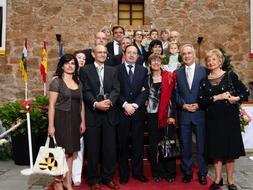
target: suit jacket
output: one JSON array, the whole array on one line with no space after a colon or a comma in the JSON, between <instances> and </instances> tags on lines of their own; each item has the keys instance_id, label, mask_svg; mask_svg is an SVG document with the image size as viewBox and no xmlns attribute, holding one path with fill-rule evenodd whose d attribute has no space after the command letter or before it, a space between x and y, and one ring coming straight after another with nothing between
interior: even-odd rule
<instances>
[{"instance_id":1,"label":"suit jacket","mask_svg":"<svg viewBox=\"0 0 253 190\"><path fill-rule=\"evenodd\" d=\"M200 81L205 78L206 78L206 70L205 68L201 66L196 64L194 75L193 78L192 87L190 90L189 88L186 76L185 70L185 66L184 66L180 68L175 71L176 75L176 104L177 102L179 120L180 124L189 124L192 122L195 124L204 122L204 117L205 115L203 110L199 109L195 112L189 112L183 109L183 104L199 103L198 102L198 97L199 93Z\"/></svg>"},{"instance_id":2,"label":"suit jacket","mask_svg":"<svg viewBox=\"0 0 253 190\"><path fill-rule=\"evenodd\" d=\"M123 54L118 54L120 55L113 56L112 64L114 64L111 66L116 66L122 64L122 58ZM143 66L144 60L145 59L141 56L140 55L136 61L136 65L140 65Z\"/></svg>"},{"instance_id":3,"label":"suit jacket","mask_svg":"<svg viewBox=\"0 0 253 190\"><path fill-rule=\"evenodd\" d=\"M145 57L147 52L146 51L143 45L141 45L141 52L138 46L134 41L133 44L137 49L138 50L138 54L142 56L143 57Z\"/></svg>"},{"instance_id":4,"label":"suit jacket","mask_svg":"<svg viewBox=\"0 0 253 190\"><path fill-rule=\"evenodd\" d=\"M114 56L115 55L114 52L114 45L113 41L108 43L107 44L106 46L109 53Z\"/></svg>"},{"instance_id":5,"label":"suit jacket","mask_svg":"<svg viewBox=\"0 0 253 190\"><path fill-rule=\"evenodd\" d=\"M120 90L119 107L121 111L121 113L124 113L124 109L122 107L124 103L125 102L132 103L136 103L139 107L135 113L133 117L136 119L136 122L141 121L143 121L144 118L145 102L147 99L149 90L148 88L147 73L147 69L140 65L135 65L133 80L132 85L130 82L128 74L124 64L120 64L122 65L118 65L118 76L120 84Z\"/></svg>"},{"instance_id":6,"label":"suit jacket","mask_svg":"<svg viewBox=\"0 0 253 190\"><path fill-rule=\"evenodd\" d=\"M116 103L119 97L119 92L120 88L116 69L110 66L104 65L104 93L107 94L112 103L112 105L108 111L106 112L100 111L93 108L94 102L98 101L97 100L97 95L99 94L100 88L100 83L98 74L94 64L89 64L81 68L80 73L80 80L82 81L83 85L83 97L85 104L86 118L86 122L88 126L92 126L96 125L97 122L99 122L99 116L102 114L106 114L110 123L115 126L118 122L118 115L116 107Z\"/></svg>"},{"instance_id":7,"label":"suit jacket","mask_svg":"<svg viewBox=\"0 0 253 190\"><path fill-rule=\"evenodd\" d=\"M85 52L86 60L85 64L87 65L88 64L92 64L94 63L94 59L92 55L92 49L85 49L84 52ZM112 55L108 53L107 55L107 59L105 61L105 65L113 66L114 65L113 61L113 57Z\"/></svg>"}]
</instances>

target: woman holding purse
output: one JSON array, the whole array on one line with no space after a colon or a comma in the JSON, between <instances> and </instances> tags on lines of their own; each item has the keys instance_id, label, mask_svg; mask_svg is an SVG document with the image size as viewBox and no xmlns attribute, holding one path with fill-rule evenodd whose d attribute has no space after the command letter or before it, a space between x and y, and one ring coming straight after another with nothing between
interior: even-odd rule
<instances>
[{"instance_id":1,"label":"woman holding purse","mask_svg":"<svg viewBox=\"0 0 253 190\"><path fill-rule=\"evenodd\" d=\"M71 54L66 54L61 57L57 67L56 71L52 80L49 86L49 107L48 116L49 118L48 135L55 136L57 145L64 148L69 171L68 171L62 182L62 177L57 178L54 184L54 188L57 190L62 190L64 185L68 190L72 190L72 184L71 180L72 170L73 157L76 152L80 150L80 138L81 134L85 131L84 108L84 104L82 98L82 88L78 78L78 62L76 58Z\"/></svg>"},{"instance_id":2,"label":"woman holding purse","mask_svg":"<svg viewBox=\"0 0 253 190\"><path fill-rule=\"evenodd\" d=\"M238 103L247 100L249 94L248 90L233 71L227 71L223 70L222 66L224 58L222 52L216 48L208 52L206 58L206 64L209 71L208 77L201 82L200 88L199 103L206 111L206 136L207 148L206 146L207 157L214 161L215 177L213 182L209 189L210 190L220 189L223 184L222 173L222 163L225 163L227 178L228 190L237 190L233 177L234 167L234 160L245 154L240 128L239 109Z\"/></svg>"},{"instance_id":3,"label":"woman holding purse","mask_svg":"<svg viewBox=\"0 0 253 190\"><path fill-rule=\"evenodd\" d=\"M149 81L148 82L150 87L149 92L147 107L148 125L149 139L150 157L153 180L158 183L163 178L169 182L175 181L176 173L176 159L164 160L157 160L157 148L158 142L162 139L165 134L165 130L169 131L168 132L168 136L174 136L175 131L175 102L174 98L175 74L161 69L163 57L158 54L151 54L148 59L148 63L150 67Z\"/></svg>"}]
</instances>

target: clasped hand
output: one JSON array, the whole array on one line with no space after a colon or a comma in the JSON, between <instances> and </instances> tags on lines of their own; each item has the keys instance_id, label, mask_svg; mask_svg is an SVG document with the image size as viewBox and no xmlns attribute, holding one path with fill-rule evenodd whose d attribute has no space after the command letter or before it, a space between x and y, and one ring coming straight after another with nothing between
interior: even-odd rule
<instances>
[{"instance_id":1,"label":"clasped hand","mask_svg":"<svg viewBox=\"0 0 253 190\"><path fill-rule=\"evenodd\" d=\"M112 104L111 100L110 99L107 99L100 101L96 103L95 108L96 106L96 109L103 111L108 111L110 107Z\"/></svg>"},{"instance_id":2,"label":"clasped hand","mask_svg":"<svg viewBox=\"0 0 253 190\"><path fill-rule=\"evenodd\" d=\"M184 109L190 112L194 112L198 110L199 108L198 103L194 103L192 104L184 104L183 107Z\"/></svg>"},{"instance_id":3,"label":"clasped hand","mask_svg":"<svg viewBox=\"0 0 253 190\"><path fill-rule=\"evenodd\" d=\"M124 107L125 113L126 115L130 116L135 113L136 109L136 105L135 107L133 103L126 103Z\"/></svg>"},{"instance_id":4,"label":"clasped hand","mask_svg":"<svg viewBox=\"0 0 253 190\"><path fill-rule=\"evenodd\" d=\"M240 98L238 96L234 96L230 94L231 93L227 91L218 95L216 96L218 96L220 100L227 100L230 102L228 103L234 104L238 101L239 101Z\"/></svg>"}]
</instances>

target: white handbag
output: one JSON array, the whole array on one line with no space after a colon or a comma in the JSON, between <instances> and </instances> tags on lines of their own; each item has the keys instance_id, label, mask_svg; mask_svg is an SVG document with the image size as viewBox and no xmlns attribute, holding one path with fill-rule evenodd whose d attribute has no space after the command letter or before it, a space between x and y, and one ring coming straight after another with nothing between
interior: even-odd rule
<instances>
[{"instance_id":1,"label":"white handbag","mask_svg":"<svg viewBox=\"0 0 253 190\"><path fill-rule=\"evenodd\" d=\"M46 146L41 146L34 165L33 170L34 174L43 174L55 176L64 175L69 171L67 164L65 155L65 151L62 147L58 147L54 136L53 137L54 144L54 148L49 148L49 144L50 138L48 135L45 145Z\"/></svg>"}]
</instances>

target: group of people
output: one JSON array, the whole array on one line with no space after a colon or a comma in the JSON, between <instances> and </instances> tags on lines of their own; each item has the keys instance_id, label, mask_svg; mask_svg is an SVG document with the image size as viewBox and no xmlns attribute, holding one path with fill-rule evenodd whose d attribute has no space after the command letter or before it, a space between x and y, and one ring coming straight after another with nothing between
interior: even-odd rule
<instances>
[{"instance_id":1,"label":"group of people","mask_svg":"<svg viewBox=\"0 0 253 190\"><path fill-rule=\"evenodd\" d=\"M64 147L69 170L65 177L57 177L53 187L58 190L65 188L72 190L72 181L75 186L81 185L81 178L83 158L83 149L87 149L87 182L92 190L101 190L101 183L112 189L120 189L119 185L113 179L117 162L119 166L120 184L127 184L131 173L134 179L144 183L149 182L143 171L143 156L144 148L143 143L145 118L147 122L149 137L149 157L153 179L156 183L164 179L170 183L174 183L176 176L176 159L161 160L157 159L157 146L160 140L166 135L173 139L178 130L182 149L181 169L184 173L182 183L190 183L193 177L192 138L192 131L196 135L198 178L199 184L207 185L207 159L211 159L214 163L215 177L210 190L220 189L223 184L222 174L222 163L226 164L228 190L237 190L233 177L234 160L245 154L240 130L239 111L238 103L247 100L249 92L233 71L222 71L223 56L219 49L214 49L208 52L206 58L206 67L196 64L196 57L194 47L190 44L184 44L179 49L179 32L170 33L166 30L161 30L161 40L158 39L158 30L150 30L150 38L143 43L143 34L141 30L135 31L132 39L128 36L124 36L124 28L120 26L112 27L113 41L108 43L111 32L105 29L95 34L95 43L93 48L77 51L72 54L66 54L61 57L54 75L49 87L49 120L48 135L55 136L58 145ZM131 144L132 167L129 166L129 144ZM85 131L85 147L82 137Z\"/></svg>"}]
</instances>

